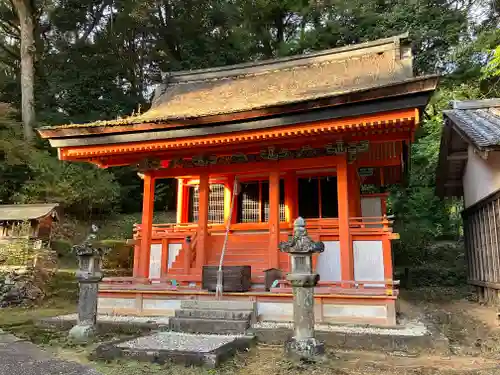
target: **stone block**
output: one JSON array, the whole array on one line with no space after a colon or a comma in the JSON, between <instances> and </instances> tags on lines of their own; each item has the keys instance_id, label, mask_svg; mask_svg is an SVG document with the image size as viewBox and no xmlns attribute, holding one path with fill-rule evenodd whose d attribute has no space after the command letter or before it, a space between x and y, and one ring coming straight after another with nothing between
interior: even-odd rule
<instances>
[{"instance_id":1,"label":"stone block","mask_svg":"<svg viewBox=\"0 0 500 375\"><path fill-rule=\"evenodd\" d=\"M255 302L249 301L234 301L225 300L221 301L209 300L181 300L181 309L210 310L223 310L250 311L254 311Z\"/></svg>"},{"instance_id":2,"label":"stone block","mask_svg":"<svg viewBox=\"0 0 500 375\"><path fill-rule=\"evenodd\" d=\"M186 309L184 310L177 310L175 313L175 317L180 318L198 318L205 319L228 320L244 320L249 321L251 317L252 311L245 311L223 310L208 310L204 309L200 310Z\"/></svg>"},{"instance_id":3,"label":"stone block","mask_svg":"<svg viewBox=\"0 0 500 375\"><path fill-rule=\"evenodd\" d=\"M244 334L250 325L249 320L225 320L211 319L189 318L170 318L169 325L170 330L177 332L195 333L232 334Z\"/></svg>"}]
</instances>

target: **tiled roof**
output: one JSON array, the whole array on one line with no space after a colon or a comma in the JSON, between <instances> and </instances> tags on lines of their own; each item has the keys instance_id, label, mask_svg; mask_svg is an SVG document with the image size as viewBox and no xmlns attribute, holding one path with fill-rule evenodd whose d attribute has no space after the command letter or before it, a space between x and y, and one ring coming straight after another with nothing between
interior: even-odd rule
<instances>
[{"instance_id":1,"label":"tiled roof","mask_svg":"<svg viewBox=\"0 0 500 375\"><path fill-rule=\"evenodd\" d=\"M413 77L411 50L407 44L401 45L408 35L400 36L303 55L201 70L178 72L167 74L163 83L157 88L151 109L143 114L110 121L98 121L93 123L80 125L74 124L64 125L65 128L72 127L108 126L171 121L243 112L336 96L352 92L403 81Z\"/></svg>"},{"instance_id":2,"label":"tiled roof","mask_svg":"<svg viewBox=\"0 0 500 375\"><path fill-rule=\"evenodd\" d=\"M500 147L500 98L483 100L455 102L453 110L444 111L444 115L449 118L458 132L464 136L476 147L480 149L495 147Z\"/></svg>"},{"instance_id":3,"label":"tiled roof","mask_svg":"<svg viewBox=\"0 0 500 375\"><path fill-rule=\"evenodd\" d=\"M16 204L14 205L0 205L0 221L12 221L33 220L42 218L52 213L58 206L58 204Z\"/></svg>"}]
</instances>

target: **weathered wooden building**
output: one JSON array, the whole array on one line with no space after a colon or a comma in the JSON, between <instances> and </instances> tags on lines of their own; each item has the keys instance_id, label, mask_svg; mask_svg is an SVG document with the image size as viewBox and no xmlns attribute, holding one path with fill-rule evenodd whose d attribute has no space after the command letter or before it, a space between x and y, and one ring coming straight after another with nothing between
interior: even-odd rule
<instances>
[{"instance_id":1,"label":"weathered wooden building","mask_svg":"<svg viewBox=\"0 0 500 375\"><path fill-rule=\"evenodd\" d=\"M42 240L46 241L50 239L53 223L59 220L58 211L58 204L17 204L13 205L0 205L0 243L9 241L14 239L25 238L36 240Z\"/></svg>"},{"instance_id":2,"label":"weathered wooden building","mask_svg":"<svg viewBox=\"0 0 500 375\"><path fill-rule=\"evenodd\" d=\"M465 240L468 268L468 281L477 288L481 300L499 302L500 280L500 99L453 102L453 109L444 111L444 122L437 175L437 194L442 197L464 197L464 208L463 215Z\"/></svg>"},{"instance_id":3,"label":"weathered wooden building","mask_svg":"<svg viewBox=\"0 0 500 375\"><path fill-rule=\"evenodd\" d=\"M394 324L397 292L393 278L391 241L397 237L386 214L386 187L404 181L410 146L424 109L437 84L435 76L413 77L411 49L405 35L304 55L202 70L169 73L157 90L151 109L143 114L124 119L40 129L40 134L56 147L62 160L89 162L104 168L122 165L139 165L144 183L143 219L135 231L134 277L126 279L108 279L100 287L100 311L149 315L172 314L182 299L211 299L214 294L202 286L203 269L219 264L227 223L230 230L224 266L251 266L245 277L251 278L249 290L225 293L226 299L255 301L259 318L265 320L292 320L292 289L284 279L267 291L265 287L265 270L273 268L286 273L289 269L289 256L279 252L278 244L291 234L293 220L300 215L306 219L309 235L325 243L326 251L315 258L314 265L322 280L315 293L318 320L329 322L359 322L377 324ZM177 223L152 224L155 181L166 178L177 179ZM367 186L378 193L364 194ZM231 205L235 187L239 194Z\"/></svg>"}]
</instances>

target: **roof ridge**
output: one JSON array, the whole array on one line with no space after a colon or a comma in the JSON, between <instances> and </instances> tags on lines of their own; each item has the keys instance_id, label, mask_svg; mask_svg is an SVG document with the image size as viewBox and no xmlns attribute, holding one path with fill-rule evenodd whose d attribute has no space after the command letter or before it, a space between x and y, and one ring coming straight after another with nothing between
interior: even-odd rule
<instances>
[{"instance_id":1,"label":"roof ridge","mask_svg":"<svg viewBox=\"0 0 500 375\"><path fill-rule=\"evenodd\" d=\"M404 33L392 37L334 48L315 52L308 54L302 54L272 59L261 60L210 68L193 70L187 70L174 72L164 73L163 83L167 84L197 81L204 81L212 79L228 78L234 76L241 76L254 75L260 72L274 71L308 65L322 58L332 57L332 55L390 44L400 45L402 41L408 39L408 33ZM321 61L326 64L333 59ZM320 61L315 62L320 64Z\"/></svg>"},{"instance_id":2,"label":"roof ridge","mask_svg":"<svg viewBox=\"0 0 500 375\"><path fill-rule=\"evenodd\" d=\"M211 78L209 77L202 77L197 79L185 80L180 80L178 81L174 79L168 82L167 86L190 84L194 83L209 82L214 82L223 80L228 79L241 79L265 75L270 74L277 72L285 72L303 69L307 69L311 67L319 67L329 65L335 63L340 63L345 62L349 60L360 59L368 55L360 55L338 59L332 59L323 61L315 62L311 62L307 64L303 64L291 66L285 66L280 68L270 69L239 74L225 75L215 76Z\"/></svg>"},{"instance_id":3,"label":"roof ridge","mask_svg":"<svg viewBox=\"0 0 500 375\"><path fill-rule=\"evenodd\" d=\"M491 99L469 100L458 101L456 100L452 101L453 109L463 110L470 109L468 110L478 109L482 109L492 107L500 107L500 98L489 98Z\"/></svg>"}]
</instances>

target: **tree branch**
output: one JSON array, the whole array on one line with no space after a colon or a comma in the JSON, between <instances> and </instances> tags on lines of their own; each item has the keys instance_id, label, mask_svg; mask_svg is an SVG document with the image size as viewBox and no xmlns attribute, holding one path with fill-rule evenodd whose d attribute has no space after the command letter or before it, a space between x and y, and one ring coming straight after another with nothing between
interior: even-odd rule
<instances>
[{"instance_id":1,"label":"tree branch","mask_svg":"<svg viewBox=\"0 0 500 375\"><path fill-rule=\"evenodd\" d=\"M93 20L91 24L89 26L85 31L81 38L78 39L78 43L80 43L86 41L89 36L98 24L102 19L105 10L108 5L109 7L109 1L104 1L103 3L96 13L92 16Z\"/></svg>"}]
</instances>

